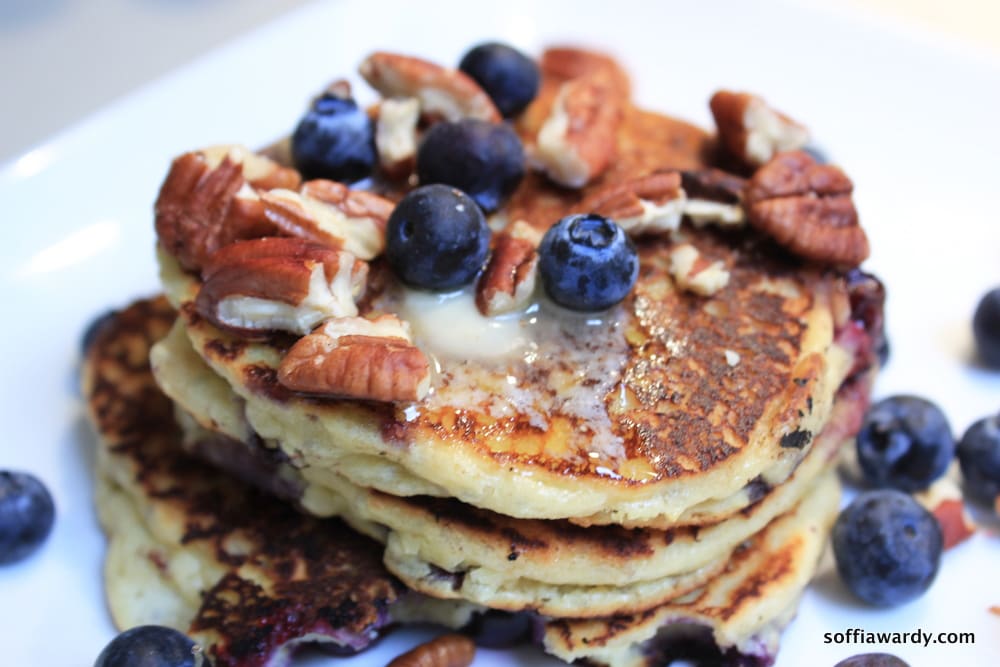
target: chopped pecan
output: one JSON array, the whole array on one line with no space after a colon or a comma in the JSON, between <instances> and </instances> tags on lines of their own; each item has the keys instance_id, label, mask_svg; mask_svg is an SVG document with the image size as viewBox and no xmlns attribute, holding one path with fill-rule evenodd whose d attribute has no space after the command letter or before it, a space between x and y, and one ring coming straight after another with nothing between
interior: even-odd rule
<instances>
[{"instance_id":1,"label":"chopped pecan","mask_svg":"<svg viewBox=\"0 0 1000 667\"><path fill-rule=\"evenodd\" d=\"M706 224L726 225L742 225L745 221L745 214L743 206L743 192L746 186L746 180L738 176L718 169L706 168L681 172L681 185L687 196L684 206L684 215L696 226L702 226Z\"/></svg>"},{"instance_id":2,"label":"chopped pecan","mask_svg":"<svg viewBox=\"0 0 1000 667\"><path fill-rule=\"evenodd\" d=\"M809 135L805 127L768 105L762 98L748 93L722 90L714 94L710 101L710 107L715 120L721 142L727 151L748 164L758 166L767 162L778 152L801 149L808 143Z\"/></svg>"},{"instance_id":3,"label":"chopped pecan","mask_svg":"<svg viewBox=\"0 0 1000 667\"><path fill-rule=\"evenodd\" d=\"M869 255L868 239L860 225L851 196L854 184L837 166L819 164L804 151L777 154L770 162L755 172L747 188L745 198L750 224L774 238L778 243L805 258L832 265L857 266Z\"/></svg>"},{"instance_id":4,"label":"chopped pecan","mask_svg":"<svg viewBox=\"0 0 1000 667\"><path fill-rule=\"evenodd\" d=\"M417 147L417 127L419 119L420 103L415 97L385 99L379 104L375 134L375 143L382 172L390 178L397 179L404 178L412 172L414 166Z\"/></svg>"},{"instance_id":5,"label":"chopped pecan","mask_svg":"<svg viewBox=\"0 0 1000 667\"><path fill-rule=\"evenodd\" d=\"M453 121L468 117L499 123L503 119L491 99L473 79L460 70L447 68L419 58L393 53L377 52L372 54L360 65L359 72L369 83L385 97L415 97L420 101L421 113Z\"/></svg>"},{"instance_id":6,"label":"chopped pecan","mask_svg":"<svg viewBox=\"0 0 1000 667\"><path fill-rule=\"evenodd\" d=\"M556 96L549 114L539 131L533 157L538 167L554 181L567 187L580 188L596 178L609 166L617 151L617 134L624 115L623 100L604 76L582 76L563 83Z\"/></svg>"},{"instance_id":7,"label":"chopped pecan","mask_svg":"<svg viewBox=\"0 0 1000 667\"><path fill-rule=\"evenodd\" d=\"M615 182L599 189L586 197L576 208L580 213L594 213L611 218L629 234L636 235L651 232L662 232L675 230L679 227L686 199L685 193L681 186L681 174L675 171L661 171L631 180Z\"/></svg>"},{"instance_id":8,"label":"chopped pecan","mask_svg":"<svg viewBox=\"0 0 1000 667\"><path fill-rule=\"evenodd\" d=\"M215 166L200 152L189 152L175 159L160 190L154 207L156 232L160 245L187 270L198 271L213 252L233 241L258 237L273 233L274 227L267 219L263 205L244 177L242 163L225 154Z\"/></svg>"},{"instance_id":9,"label":"chopped pecan","mask_svg":"<svg viewBox=\"0 0 1000 667\"><path fill-rule=\"evenodd\" d=\"M475 656L476 646L472 640L464 635L454 634L447 634L420 645L392 660L386 667L469 667L472 663Z\"/></svg>"},{"instance_id":10,"label":"chopped pecan","mask_svg":"<svg viewBox=\"0 0 1000 667\"><path fill-rule=\"evenodd\" d=\"M284 188L297 189L301 183L301 175L294 169L284 166L267 155L255 153L245 146L237 145L217 145L200 150L212 169L216 168L227 156L231 161L241 164L243 177L253 188L262 189Z\"/></svg>"},{"instance_id":11,"label":"chopped pecan","mask_svg":"<svg viewBox=\"0 0 1000 667\"><path fill-rule=\"evenodd\" d=\"M548 76L565 81L586 76L603 79L613 88L617 97L624 100L629 98L631 85L627 74L615 59L604 53L568 46L546 48L541 57L539 63L540 70Z\"/></svg>"},{"instance_id":12,"label":"chopped pecan","mask_svg":"<svg viewBox=\"0 0 1000 667\"><path fill-rule=\"evenodd\" d=\"M336 317L357 315L355 301L364 289L368 266L350 254L294 238L270 237L231 243L212 255L203 271L203 282L195 301L196 311L216 326L239 335L253 337L280 330L304 335L322 321Z\"/></svg>"},{"instance_id":13,"label":"chopped pecan","mask_svg":"<svg viewBox=\"0 0 1000 667\"><path fill-rule=\"evenodd\" d=\"M719 261L712 262L705 258L692 244L682 243L671 248L669 252L669 271L675 283L679 288L704 296L711 296L727 285L730 275L723 262Z\"/></svg>"},{"instance_id":14,"label":"chopped pecan","mask_svg":"<svg viewBox=\"0 0 1000 667\"><path fill-rule=\"evenodd\" d=\"M318 179L304 183L300 192L281 189L260 193L267 219L282 232L337 249L343 249L361 259L370 260L382 252L385 245L385 227L395 204L370 192L352 190L343 184L332 181Z\"/></svg>"},{"instance_id":15,"label":"chopped pecan","mask_svg":"<svg viewBox=\"0 0 1000 667\"><path fill-rule=\"evenodd\" d=\"M915 499L936 517L942 530L944 548L948 549L966 540L974 534L976 527L965 508L961 489L949 474L936 480L928 489L914 494Z\"/></svg>"},{"instance_id":16,"label":"chopped pecan","mask_svg":"<svg viewBox=\"0 0 1000 667\"><path fill-rule=\"evenodd\" d=\"M296 342L285 355L278 368L278 380L284 386L296 392L388 402L421 400L430 389L430 366L427 358L421 350L412 344L406 324L393 315L384 314L375 319L352 317L330 320Z\"/></svg>"},{"instance_id":17,"label":"chopped pecan","mask_svg":"<svg viewBox=\"0 0 1000 667\"><path fill-rule=\"evenodd\" d=\"M494 236L494 247L489 261L477 285L476 304L480 312L487 317L513 311L527 303L534 291L537 279L537 269L538 257L536 250L540 234L526 222L518 221L502 232Z\"/></svg>"}]
</instances>

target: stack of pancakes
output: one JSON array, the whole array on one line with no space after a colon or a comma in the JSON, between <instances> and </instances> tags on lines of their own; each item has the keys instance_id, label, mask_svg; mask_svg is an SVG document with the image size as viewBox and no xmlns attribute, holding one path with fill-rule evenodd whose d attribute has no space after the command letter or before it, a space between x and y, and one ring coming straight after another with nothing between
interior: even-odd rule
<instances>
[{"instance_id":1,"label":"stack of pancakes","mask_svg":"<svg viewBox=\"0 0 1000 667\"><path fill-rule=\"evenodd\" d=\"M851 288L843 272L800 261L751 229L719 230L685 224L678 233L706 259L726 265L729 284L707 297L676 286L666 258L678 235L641 237L639 282L624 302L601 314L578 315L554 307L540 294L522 314L498 319L493 349L456 349L450 344L473 299L440 300L408 292L375 264L361 313L404 311L420 322L413 341L435 359L434 391L418 402L388 403L299 394L279 384L277 368L291 341L284 334L252 339L216 328L193 307L202 282L162 248L158 254L166 298L138 303L102 322L88 348L84 387L100 438L98 504L110 541L105 584L118 626L162 622L196 636L219 665L276 665L299 643L319 641L358 651L394 622L429 621L458 628L488 610L530 614L542 649L566 661L582 659L605 665L652 665L667 662L682 640L707 640L738 664L769 664L819 557L840 501L832 463L864 413L875 365L868 346L845 342ZM683 122L629 107L619 131L619 158L601 179L600 186L663 169L698 169L712 162L714 137ZM529 174L503 213L543 229L574 209L591 190L568 191Z\"/></svg>"}]
</instances>

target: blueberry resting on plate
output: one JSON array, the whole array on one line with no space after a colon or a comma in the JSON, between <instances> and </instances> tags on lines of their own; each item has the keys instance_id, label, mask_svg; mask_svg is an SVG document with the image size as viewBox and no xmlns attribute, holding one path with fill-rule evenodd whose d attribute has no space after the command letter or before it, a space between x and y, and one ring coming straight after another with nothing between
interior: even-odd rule
<instances>
[{"instance_id":1,"label":"blueberry resting on plate","mask_svg":"<svg viewBox=\"0 0 1000 667\"><path fill-rule=\"evenodd\" d=\"M866 481L876 487L888 487L910 492L924 489L945 472L955 453L955 443L949 422L941 410L928 400L914 396L901 395L886 398L873 405L866 415L856 440L858 460Z\"/></svg>"},{"instance_id":2,"label":"blueberry resting on plate","mask_svg":"<svg viewBox=\"0 0 1000 667\"><path fill-rule=\"evenodd\" d=\"M336 92L326 92L314 100L310 108L299 122L291 138L291 151L294 164L306 179L322 178L346 182L357 181L370 175L376 161L373 124L365 111L359 108L353 99Z\"/></svg>"},{"instance_id":3,"label":"blueberry resting on plate","mask_svg":"<svg viewBox=\"0 0 1000 667\"><path fill-rule=\"evenodd\" d=\"M852 656L837 663L834 667L909 667L908 663L893 655L884 653L867 653Z\"/></svg>"},{"instance_id":4,"label":"blueberry resting on plate","mask_svg":"<svg viewBox=\"0 0 1000 667\"><path fill-rule=\"evenodd\" d=\"M0 471L0 564L12 563L24 559L39 548L49 535L54 523L54 505L53 500L46 486L36 477L28 473L5 471Z\"/></svg>"},{"instance_id":5,"label":"blueberry resting on plate","mask_svg":"<svg viewBox=\"0 0 1000 667\"><path fill-rule=\"evenodd\" d=\"M928 589L938 573L943 545L942 531L936 518L911 497L899 491L886 489L861 493L839 516L833 528L832 541L837 568L843 581L855 595L872 605L883 607L899 605L919 597Z\"/></svg>"},{"instance_id":6,"label":"blueberry resting on plate","mask_svg":"<svg viewBox=\"0 0 1000 667\"><path fill-rule=\"evenodd\" d=\"M540 74L538 66L531 58L510 46L502 43L490 42L475 46L464 55L460 62L459 69L476 81L491 98L503 117L509 118L519 113L534 99L538 92L540 81Z\"/></svg>"},{"instance_id":7,"label":"blueberry resting on plate","mask_svg":"<svg viewBox=\"0 0 1000 667\"><path fill-rule=\"evenodd\" d=\"M1000 286L984 294L977 306L973 320L973 332L980 358L988 365L995 368L1000 368Z\"/></svg>"},{"instance_id":8,"label":"blueberry resting on plate","mask_svg":"<svg viewBox=\"0 0 1000 667\"><path fill-rule=\"evenodd\" d=\"M636 248L631 240L613 220L594 214L580 214L565 217L547 231L539 247L539 274L547 294L557 304L576 311L597 311L606 309L622 301L631 290L637 279L639 266Z\"/></svg>"},{"instance_id":9,"label":"blueberry resting on plate","mask_svg":"<svg viewBox=\"0 0 1000 667\"><path fill-rule=\"evenodd\" d=\"M489 249L490 231L481 210L471 198L457 188L436 184L419 187L409 193L397 204L387 223L385 256L389 264L400 279L411 286L430 290L441 291L456 289L472 282L485 263Z\"/></svg>"},{"instance_id":10,"label":"blueberry resting on plate","mask_svg":"<svg viewBox=\"0 0 1000 667\"><path fill-rule=\"evenodd\" d=\"M965 482L965 490L972 496L980 500L991 503L1000 495L1000 414L975 421L964 433L957 446L957 455Z\"/></svg>"},{"instance_id":11,"label":"blueberry resting on plate","mask_svg":"<svg viewBox=\"0 0 1000 667\"><path fill-rule=\"evenodd\" d=\"M164 626L146 625L126 630L113 639L104 649L95 662L94 667L197 667L205 662L200 650L190 638L176 630Z\"/></svg>"},{"instance_id":12,"label":"blueberry resting on plate","mask_svg":"<svg viewBox=\"0 0 1000 667\"><path fill-rule=\"evenodd\" d=\"M519 138L511 126L472 119L464 119L456 122L439 122L428 131L419 146L416 158L416 170L419 181L422 185L438 183L449 185L464 191L487 213L496 210L518 185L524 174L524 151Z\"/></svg>"}]
</instances>

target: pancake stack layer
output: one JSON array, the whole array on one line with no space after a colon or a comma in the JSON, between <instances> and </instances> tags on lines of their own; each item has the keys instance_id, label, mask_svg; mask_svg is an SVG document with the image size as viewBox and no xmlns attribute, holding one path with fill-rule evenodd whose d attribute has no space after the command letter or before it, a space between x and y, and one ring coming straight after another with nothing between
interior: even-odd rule
<instances>
[{"instance_id":1,"label":"pancake stack layer","mask_svg":"<svg viewBox=\"0 0 1000 667\"><path fill-rule=\"evenodd\" d=\"M825 543L840 500L832 462L857 429L875 370L881 303L871 295L872 280L841 262L798 257L743 220L757 178L750 166L732 167L715 137L693 126L631 106L626 75L604 55L554 48L541 57L543 89L516 124L531 154L546 168L545 126L576 85L591 85L616 112L609 124L613 157L580 188L554 186L561 175L529 173L506 206L492 217L495 262L512 229L529 239L569 213L605 210L623 197L640 205L639 280L627 299L603 313L578 314L553 305L539 287L509 313L487 316L475 308L483 286L440 297L398 284L375 244L332 243L350 280L366 282L345 312L326 318L349 327L392 314L408 322L412 338L392 350L416 348L431 361L430 391L410 398L294 390L283 379L283 363L310 332L261 331L228 324L207 307L221 251L249 238L303 236L312 243L337 227L315 208L355 196L335 183L311 181L297 195L298 175L282 164L230 148L189 153L176 160L157 202L158 258L166 299L138 302L104 322L87 351L84 389L101 442L98 460L98 508L110 540L105 582L116 624L164 623L201 640L217 665L278 665L301 643L323 641L349 652L363 649L391 624L422 620L460 628L488 610L530 615L541 648L560 659L618 666L665 664L693 638L738 664L770 664ZM361 215L363 234L379 233L377 206L391 206L403 189L386 181ZM648 184L673 183L674 199L719 205L676 209L674 223L663 223L668 196ZM376 374L387 351L369 340L362 371ZM691 278L707 266L724 278L709 285ZM696 254L695 267L678 271L679 249ZM724 164L753 178L717 170Z\"/></svg>"}]
</instances>

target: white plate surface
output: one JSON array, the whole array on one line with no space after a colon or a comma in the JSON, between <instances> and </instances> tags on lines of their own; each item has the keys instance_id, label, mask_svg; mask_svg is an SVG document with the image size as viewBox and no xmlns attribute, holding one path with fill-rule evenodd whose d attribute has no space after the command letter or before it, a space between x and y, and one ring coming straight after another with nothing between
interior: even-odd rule
<instances>
[{"instance_id":1,"label":"white plate surface","mask_svg":"<svg viewBox=\"0 0 1000 667\"><path fill-rule=\"evenodd\" d=\"M7 431L0 449L0 467L32 470L49 484L59 509L54 533L41 552L23 563L0 569L0 632L4 665L89 666L114 633L103 600L100 577L104 543L91 505L93 445L76 388L80 333L95 315L157 290L153 260L152 201L171 157L187 149L230 141L260 146L290 130L312 94L334 78L352 73L363 55L376 48L412 52L452 64L474 42L496 37L533 51L554 40L601 46L619 55L633 73L640 103L709 126L707 99L720 86L756 91L809 125L815 138L856 182L856 200L874 249L867 266L886 280L890 294L887 313L893 356L877 387L878 395L905 392L927 396L943 406L958 434L977 418L1000 410L1000 373L980 369L972 360L971 315L981 293L1000 283L1000 221L996 216L1000 147L1000 67L991 60L837 13L766 2L507 2L499 3L437 3L337 2L307 7L134 94L0 169L0 208L2 212L3 374L0 409ZM927 596L892 611L868 609L850 600L834 577L825 577L806 594L798 617L786 632L778 666L829 665L851 654L877 650L892 651L915 665L1000 665L1000 618L987 610L1000 602L1000 542L996 523L944 557L942 573ZM975 632L974 646L826 645L823 634L851 629L896 632ZM382 664L424 635L403 631L343 665ZM555 664L532 650L479 653L477 666ZM334 659L312 657L300 664L338 664Z\"/></svg>"}]
</instances>

